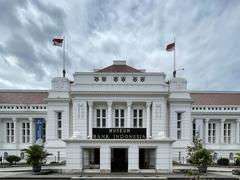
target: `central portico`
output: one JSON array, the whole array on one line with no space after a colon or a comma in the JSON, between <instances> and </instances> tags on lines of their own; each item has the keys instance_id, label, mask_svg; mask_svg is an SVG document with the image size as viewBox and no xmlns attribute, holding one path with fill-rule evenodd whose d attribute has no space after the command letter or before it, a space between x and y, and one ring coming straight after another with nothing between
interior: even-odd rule
<instances>
[{"instance_id":1,"label":"central portico","mask_svg":"<svg viewBox=\"0 0 240 180\"><path fill-rule=\"evenodd\" d=\"M69 171L100 172L142 172L146 171L155 172L172 172L172 147L173 143L176 138L175 129L169 127L169 119L176 121L177 113L181 113L183 118L190 110L185 106L177 112L172 112L167 110L169 106L173 106L175 102L179 97L185 99L184 104L190 105L191 99L189 95L186 91L186 81L180 78L170 82L170 87L166 82L164 73L146 72L142 69L136 69L127 65L125 61L114 61L112 65L102 69L98 69L93 72L78 72L74 73L74 81L70 82L67 78L54 78L52 81L52 89L49 93L48 102L48 115L52 114L50 118L54 117L60 111L63 118L62 125L57 131L62 131L62 138L66 144L66 151L67 167ZM51 140L51 135L48 141L48 149L54 149L58 145L56 141ZM182 123L187 125L190 119L187 115L187 120L182 119ZM187 134L182 134L182 138L192 138ZM50 122L47 126L54 127ZM170 90L175 93L170 95ZM69 117L69 122L66 121ZM171 102L169 100L170 96Z\"/></svg>"}]
</instances>

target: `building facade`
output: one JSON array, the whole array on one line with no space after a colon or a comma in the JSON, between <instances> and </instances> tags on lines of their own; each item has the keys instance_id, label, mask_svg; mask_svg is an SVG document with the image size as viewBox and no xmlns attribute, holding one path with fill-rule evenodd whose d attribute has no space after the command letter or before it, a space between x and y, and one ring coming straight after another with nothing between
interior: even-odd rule
<instances>
[{"instance_id":1,"label":"building facade","mask_svg":"<svg viewBox=\"0 0 240 180\"><path fill-rule=\"evenodd\" d=\"M187 163L186 147L191 144L194 136L198 135L203 141L205 147L214 151L214 158L227 157L233 162L235 153L240 149L239 138L239 131L240 113L239 109L240 99L240 93L228 92L192 92L187 89L187 81L183 78L174 78L167 82L165 74L148 72L128 66L125 61L114 61L112 65L102 69L97 69L92 72L75 72L73 82L67 78L59 77L53 78L51 90L47 91L0 91L0 133L0 156L15 154L21 156L24 160L24 154L21 149L42 140L45 147L53 156L49 157L49 161L59 161L66 160L66 167L68 171L101 172L172 172L172 161Z\"/></svg>"}]
</instances>

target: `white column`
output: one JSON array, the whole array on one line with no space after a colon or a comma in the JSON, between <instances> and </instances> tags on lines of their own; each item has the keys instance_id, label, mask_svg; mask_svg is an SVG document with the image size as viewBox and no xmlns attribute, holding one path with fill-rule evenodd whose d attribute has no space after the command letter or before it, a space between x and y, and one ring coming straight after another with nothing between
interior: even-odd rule
<instances>
[{"instance_id":1,"label":"white column","mask_svg":"<svg viewBox=\"0 0 240 180\"><path fill-rule=\"evenodd\" d=\"M224 123L225 119L221 119L221 123L220 130L221 128L220 142L222 144L224 144Z\"/></svg>"},{"instance_id":2,"label":"white column","mask_svg":"<svg viewBox=\"0 0 240 180\"><path fill-rule=\"evenodd\" d=\"M240 119L237 119L236 122L236 141L235 139L236 144L239 144L239 131Z\"/></svg>"},{"instance_id":3,"label":"white column","mask_svg":"<svg viewBox=\"0 0 240 180\"><path fill-rule=\"evenodd\" d=\"M4 129L4 124L2 123L3 119L0 118L0 132L1 132L3 133L0 133L0 147L1 149L4 142L4 138L7 138L3 135L5 135L5 132L3 131L7 131Z\"/></svg>"},{"instance_id":4,"label":"white column","mask_svg":"<svg viewBox=\"0 0 240 180\"><path fill-rule=\"evenodd\" d=\"M30 144L31 144L35 143L33 141L33 127L34 129L33 124L34 119L31 117L29 118L30 132Z\"/></svg>"},{"instance_id":5,"label":"white column","mask_svg":"<svg viewBox=\"0 0 240 180\"><path fill-rule=\"evenodd\" d=\"M108 101L107 103L108 107L108 126L106 127L111 128L112 126L112 101Z\"/></svg>"},{"instance_id":6,"label":"white column","mask_svg":"<svg viewBox=\"0 0 240 180\"><path fill-rule=\"evenodd\" d=\"M127 127L130 128L132 127L131 116L131 110L132 102L131 101L127 101Z\"/></svg>"},{"instance_id":7,"label":"white column","mask_svg":"<svg viewBox=\"0 0 240 180\"><path fill-rule=\"evenodd\" d=\"M139 170L139 147L136 145L130 145L128 149L128 172L138 172Z\"/></svg>"},{"instance_id":8,"label":"white column","mask_svg":"<svg viewBox=\"0 0 240 180\"><path fill-rule=\"evenodd\" d=\"M150 110L151 102L146 102L147 111L146 114L147 115L146 119L146 123L147 137L148 139L150 136ZM166 133L165 131L164 133Z\"/></svg>"},{"instance_id":9,"label":"white column","mask_svg":"<svg viewBox=\"0 0 240 180\"><path fill-rule=\"evenodd\" d=\"M12 118L14 125L14 142L12 142L16 144L17 142L17 136L18 138L17 133L17 118L15 117Z\"/></svg>"},{"instance_id":10,"label":"white column","mask_svg":"<svg viewBox=\"0 0 240 180\"><path fill-rule=\"evenodd\" d=\"M109 146L110 145L102 145L100 148L100 172L107 173L109 173L111 168L111 150Z\"/></svg>"},{"instance_id":11,"label":"white column","mask_svg":"<svg viewBox=\"0 0 240 180\"><path fill-rule=\"evenodd\" d=\"M83 151L81 147L78 143L67 143L66 146L66 156L67 154L66 163L66 169L74 170L78 172L82 172L83 164Z\"/></svg>"},{"instance_id":12,"label":"white column","mask_svg":"<svg viewBox=\"0 0 240 180\"><path fill-rule=\"evenodd\" d=\"M93 109L92 111L93 102L92 101L88 101L89 111L89 124L88 122L89 128L88 126L89 130L88 128L89 135L88 133L88 138L92 138L92 121Z\"/></svg>"},{"instance_id":13,"label":"white column","mask_svg":"<svg viewBox=\"0 0 240 180\"><path fill-rule=\"evenodd\" d=\"M208 143L208 127L209 119L205 119L205 143Z\"/></svg>"},{"instance_id":14,"label":"white column","mask_svg":"<svg viewBox=\"0 0 240 180\"><path fill-rule=\"evenodd\" d=\"M197 118L195 120L195 129L197 134L198 132L199 138L203 140L203 129L204 131L203 124L203 119Z\"/></svg>"}]
</instances>

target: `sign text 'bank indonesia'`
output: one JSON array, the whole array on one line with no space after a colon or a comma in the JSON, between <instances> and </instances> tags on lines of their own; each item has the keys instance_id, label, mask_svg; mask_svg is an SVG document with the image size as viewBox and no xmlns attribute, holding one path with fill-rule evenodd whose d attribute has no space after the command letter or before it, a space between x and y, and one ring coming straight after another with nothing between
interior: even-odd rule
<instances>
[{"instance_id":1,"label":"sign text 'bank indonesia'","mask_svg":"<svg viewBox=\"0 0 240 180\"><path fill-rule=\"evenodd\" d=\"M93 128L93 139L146 139L146 128Z\"/></svg>"}]
</instances>

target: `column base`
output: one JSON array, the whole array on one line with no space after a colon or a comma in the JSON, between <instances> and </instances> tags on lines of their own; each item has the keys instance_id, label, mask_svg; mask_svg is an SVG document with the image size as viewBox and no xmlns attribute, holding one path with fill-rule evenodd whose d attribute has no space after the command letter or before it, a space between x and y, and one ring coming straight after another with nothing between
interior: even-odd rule
<instances>
[{"instance_id":1,"label":"column base","mask_svg":"<svg viewBox=\"0 0 240 180\"><path fill-rule=\"evenodd\" d=\"M169 173L173 171L169 169L168 169L156 169L156 172L159 173Z\"/></svg>"},{"instance_id":2,"label":"column base","mask_svg":"<svg viewBox=\"0 0 240 180\"><path fill-rule=\"evenodd\" d=\"M65 174L76 174L84 172L82 170L82 169L62 169L62 173Z\"/></svg>"},{"instance_id":3,"label":"column base","mask_svg":"<svg viewBox=\"0 0 240 180\"><path fill-rule=\"evenodd\" d=\"M100 169L100 173L110 173L112 171L109 169Z\"/></svg>"},{"instance_id":4,"label":"column base","mask_svg":"<svg viewBox=\"0 0 240 180\"><path fill-rule=\"evenodd\" d=\"M131 173L138 173L139 171L139 169L128 169L128 172Z\"/></svg>"}]
</instances>

